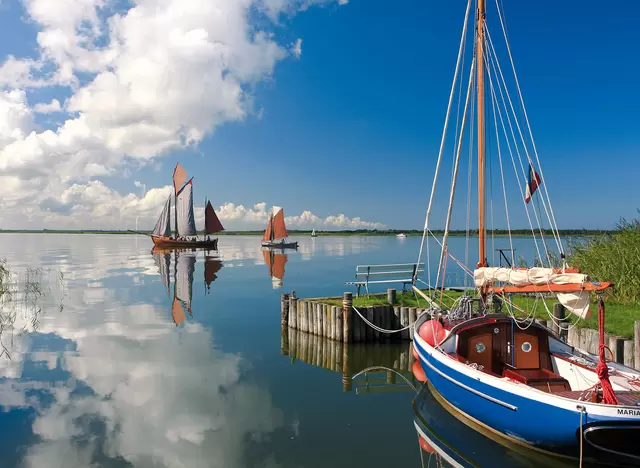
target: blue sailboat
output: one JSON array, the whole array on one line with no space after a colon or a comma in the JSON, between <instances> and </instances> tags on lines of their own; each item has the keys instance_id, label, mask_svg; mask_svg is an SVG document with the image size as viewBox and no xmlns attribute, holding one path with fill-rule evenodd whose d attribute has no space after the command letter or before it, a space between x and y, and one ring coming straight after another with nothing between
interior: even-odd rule
<instances>
[{"instance_id":1,"label":"blue sailboat","mask_svg":"<svg viewBox=\"0 0 640 468\"><path fill-rule=\"evenodd\" d=\"M434 263L438 272L427 269L427 279L413 277L413 289L430 307L414 324L414 344L417 356L434 391L464 416L485 429L516 443L541 451L579 456L586 447L605 458L640 461L640 371L609 360L604 333L605 313L604 294L614 285L592 281L588 275L568 265L541 167L514 65L501 6L496 2L496 16L488 19L485 0L478 0L474 22L468 0L456 66L424 229L418 262L422 261L425 244L429 264L431 238L440 246ZM448 240L463 147L469 149L467 215L471 212L471 171L477 168L478 260L473 269L449 251ZM523 310L513 298L526 295L538 307L550 313L547 302L556 299L566 310L584 320L591 315L592 299L596 298L599 328L598 353L592 354L567 344L549 329L532 319L535 310ZM487 139L490 134L499 172L492 180L501 180L500 203L504 208L510 246L511 258L506 266L489 266L487 250L487 203L490 207L490 220L494 218L492 191L487 189ZM436 238L429 226L442 159L450 117L458 88L460 97L457 105L462 113L456 133L444 233L441 238ZM526 212L538 256L536 267L516 267L509 215L509 202L520 205ZM469 276L473 293L447 301L444 280L448 266L462 268ZM493 24L502 29L504 40L502 48L497 47L490 31ZM497 50L505 51L510 63L508 67L501 65ZM463 70L467 54L472 56L466 84ZM512 169L517 183L509 184L504 180ZM477 139L466 144L463 139L469 135ZM487 128L485 120L490 120L496 131ZM510 93L509 83L517 90L514 98ZM470 157L477 143L477 159ZM523 321L517 310L530 317ZM475 233L468 228L468 239ZM516 188L518 196L509 195Z\"/></svg>"}]
</instances>

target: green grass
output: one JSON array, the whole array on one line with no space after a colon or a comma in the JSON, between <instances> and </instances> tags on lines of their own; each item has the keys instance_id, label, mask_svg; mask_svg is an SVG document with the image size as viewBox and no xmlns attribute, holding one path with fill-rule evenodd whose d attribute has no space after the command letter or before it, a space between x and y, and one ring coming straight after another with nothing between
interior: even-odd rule
<instances>
[{"instance_id":1,"label":"green grass","mask_svg":"<svg viewBox=\"0 0 640 468\"><path fill-rule=\"evenodd\" d=\"M605 301L605 332L627 338L633 338L634 322L640 319L640 304L623 304ZM533 317L542 320L550 320L547 310L541 300L530 296L513 296L514 305L530 313L533 312ZM354 307L363 307L387 304L386 294L354 297L353 302ZM426 301L421 297L417 300L413 293L397 293L397 301L395 305L407 307L426 307ZM597 329L597 305L594 301L591 306L593 316L588 320L581 320L567 312L567 319L572 323L576 323L579 328ZM455 299L459 297L464 293L453 291L446 291L447 296L443 300L444 307L450 307ZM328 299L321 302L337 306L342 306L342 299ZM548 298L545 302L549 311L552 311L555 300ZM523 319L527 315L514 308L514 315ZM503 311L507 314L506 303L503 307Z\"/></svg>"},{"instance_id":2,"label":"green grass","mask_svg":"<svg viewBox=\"0 0 640 468\"><path fill-rule=\"evenodd\" d=\"M640 304L640 218L629 222L623 219L619 224L617 230L609 234L602 235L581 243L572 244L569 259L570 265L579 268L594 280L604 282L614 282L613 292L610 297L612 301L622 304Z\"/></svg>"}]
</instances>

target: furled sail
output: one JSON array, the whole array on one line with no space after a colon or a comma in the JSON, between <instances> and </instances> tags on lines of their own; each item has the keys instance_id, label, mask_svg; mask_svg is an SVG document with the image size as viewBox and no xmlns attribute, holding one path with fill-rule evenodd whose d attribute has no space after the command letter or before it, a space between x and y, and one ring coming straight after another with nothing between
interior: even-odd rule
<instances>
[{"instance_id":1,"label":"furled sail","mask_svg":"<svg viewBox=\"0 0 640 468\"><path fill-rule=\"evenodd\" d=\"M580 273L567 273L557 269L536 267L525 269L519 269L500 267L483 267L475 269L474 274L475 287L480 287L495 282L503 282L519 286L530 285L561 284L581 284L588 281L588 276Z\"/></svg>"},{"instance_id":2,"label":"furled sail","mask_svg":"<svg viewBox=\"0 0 640 468\"><path fill-rule=\"evenodd\" d=\"M189 312L191 311L192 287L196 260L195 253L189 252L176 252L176 264L175 295L175 297L184 304Z\"/></svg>"},{"instance_id":3,"label":"furled sail","mask_svg":"<svg viewBox=\"0 0 640 468\"><path fill-rule=\"evenodd\" d=\"M179 236L196 236L197 233L195 223L193 204L192 181L186 184L180 193L177 197L177 230Z\"/></svg>"},{"instance_id":4,"label":"furled sail","mask_svg":"<svg viewBox=\"0 0 640 468\"><path fill-rule=\"evenodd\" d=\"M572 313L584 319L588 319L591 315L589 304L591 285L588 276L584 274L564 271L560 269L534 267L536 268L521 269L498 267L484 267L474 270L475 287L489 286L496 282L507 283L517 287L525 288L531 286L537 287L535 292L550 292L555 293L560 303ZM527 289L523 289L523 292L534 292Z\"/></svg>"},{"instance_id":5,"label":"furled sail","mask_svg":"<svg viewBox=\"0 0 640 468\"><path fill-rule=\"evenodd\" d=\"M168 237L171 235L170 222L170 217L171 195L167 200L158 220L155 226L152 234L155 236Z\"/></svg>"},{"instance_id":6,"label":"furled sail","mask_svg":"<svg viewBox=\"0 0 640 468\"><path fill-rule=\"evenodd\" d=\"M216 214L215 211L210 202L208 202L205 209L205 234L209 234L225 230L221 223Z\"/></svg>"},{"instance_id":7,"label":"furled sail","mask_svg":"<svg viewBox=\"0 0 640 468\"><path fill-rule=\"evenodd\" d=\"M281 207L273 206L273 238L276 239L286 238L288 235L285 224L285 221L283 209Z\"/></svg>"}]
</instances>

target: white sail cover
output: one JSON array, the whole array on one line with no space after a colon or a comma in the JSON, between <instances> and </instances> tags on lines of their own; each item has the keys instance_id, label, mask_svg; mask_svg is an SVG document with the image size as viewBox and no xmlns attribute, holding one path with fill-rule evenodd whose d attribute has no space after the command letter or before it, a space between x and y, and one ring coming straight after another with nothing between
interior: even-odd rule
<instances>
[{"instance_id":1,"label":"white sail cover","mask_svg":"<svg viewBox=\"0 0 640 468\"><path fill-rule=\"evenodd\" d=\"M195 253L189 252L177 252L176 265L175 294L176 298L184 303L189 312L191 308L192 290L193 280L196 260Z\"/></svg>"},{"instance_id":2,"label":"white sail cover","mask_svg":"<svg viewBox=\"0 0 640 468\"><path fill-rule=\"evenodd\" d=\"M170 216L171 196L167 200L153 231L153 235L158 236L168 237L171 235L170 222Z\"/></svg>"},{"instance_id":3,"label":"white sail cover","mask_svg":"<svg viewBox=\"0 0 640 468\"><path fill-rule=\"evenodd\" d=\"M588 275L578 273L566 273L550 268L544 268L538 267L526 269L516 269L500 267L484 267L474 270L474 280L476 288L489 285L495 282L502 282L517 286L555 284L582 284L589 281ZM589 306L590 295L589 291L578 291L580 292L560 293L556 293L559 302L567 309L574 314L584 319L590 318L591 312Z\"/></svg>"},{"instance_id":4,"label":"white sail cover","mask_svg":"<svg viewBox=\"0 0 640 468\"><path fill-rule=\"evenodd\" d=\"M193 207L193 202L192 183L187 183L177 198L177 230L179 236L196 236L197 233L195 223Z\"/></svg>"}]
</instances>

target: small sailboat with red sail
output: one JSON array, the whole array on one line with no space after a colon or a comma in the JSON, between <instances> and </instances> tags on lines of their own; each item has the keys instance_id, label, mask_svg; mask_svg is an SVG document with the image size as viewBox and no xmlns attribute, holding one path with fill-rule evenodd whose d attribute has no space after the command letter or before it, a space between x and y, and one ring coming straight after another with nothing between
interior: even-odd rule
<instances>
[{"instance_id":1,"label":"small sailboat with red sail","mask_svg":"<svg viewBox=\"0 0 640 468\"><path fill-rule=\"evenodd\" d=\"M217 249L217 239L211 239L210 235L224 230L210 202L206 202L205 215L205 223L204 238L199 238L197 234L193 205L193 178L185 183L187 176L186 172L179 163L175 167L173 178L174 192L168 198L151 235L153 241L156 246L169 247L200 248ZM171 202L174 198L174 207L175 227L174 236L171 235Z\"/></svg>"},{"instance_id":2,"label":"small sailboat with red sail","mask_svg":"<svg viewBox=\"0 0 640 468\"><path fill-rule=\"evenodd\" d=\"M298 242L285 242L288 235L285 223L285 219L283 209L277 206L274 206L270 214L268 223L264 233L262 245L263 247L283 249L288 248L297 249L298 245Z\"/></svg>"}]
</instances>

